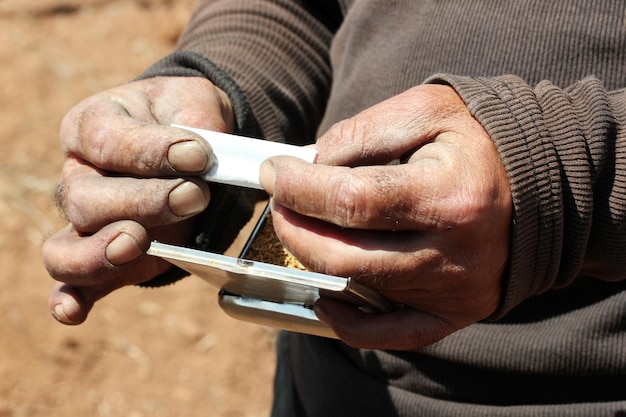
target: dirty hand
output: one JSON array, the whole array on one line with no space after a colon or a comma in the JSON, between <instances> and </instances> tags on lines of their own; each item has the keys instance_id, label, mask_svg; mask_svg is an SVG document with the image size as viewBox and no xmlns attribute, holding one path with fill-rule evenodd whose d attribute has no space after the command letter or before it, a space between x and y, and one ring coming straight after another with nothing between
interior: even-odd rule
<instances>
[{"instance_id":1,"label":"dirty hand","mask_svg":"<svg viewBox=\"0 0 626 417\"><path fill-rule=\"evenodd\" d=\"M378 291L399 306L393 313L367 314L349 305L323 298L314 306L317 316L330 326L343 341L355 347L404 350L416 349L435 342L460 329L490 316L499 306L508 256L512 206L510 188L502 163L488 134L471 115L453 88L441 85L423 85L404 92L334 126L318 140L318 164L308 164L295 158L277 157L266 161L261 169L261 182L273 198L273 221L276 232L283 244L309 269L328 274L350 277Z\"/></svg>"},{"instance_id":2,"label":"dirty hand","mask_svg":"<svg viewBox=\"0 0 626 417\"><path fill-rule=\"evenodd\" d=\"M144 256L152 239L173 242L185 242L190 238L191 217L207 208L210 196L207 184L197 177L211 166L213 157L210 147L195 134L168 126L175 123L219 131L232 130L232 108L226 95L207 80L199 78L159 77L130 83L93 96L76 106L63 120L60 135L65 158L57 193L57 205L70 224L47 240L43 248L43 263L50 274L57 282L49 298L50 311L59 321L66 324L78 324L84 321L94 302L117 288L146 281L166 271L171 265L157 258Z\"/></svg>"}]
</instances>

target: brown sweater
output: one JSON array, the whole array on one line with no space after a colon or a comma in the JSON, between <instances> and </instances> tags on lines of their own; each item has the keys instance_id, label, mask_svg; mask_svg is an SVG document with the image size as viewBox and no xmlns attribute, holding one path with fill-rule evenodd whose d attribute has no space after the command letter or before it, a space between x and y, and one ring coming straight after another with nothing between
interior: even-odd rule
<instances>
[{"instance_id":1,"label":"brown sweater","mask_svg":"<svg viewBox=\"0 0 626 417\"><path fill-rule=\"evenodd\" d=\"M478 416L493 415L626 416L626 149L626 2L622 0L423 0L267 1L257 0L201 1L175 53L150 68L146 75L203 75L227 90L236 107L238 132L274 140L307 143L334 123L421 82L448 83L454 87L493 138L510 178L514 207L510 261L505 299L493 320L472 325L419 352L388 352L351 349L337 341L300 335L290 335L291 363L298 397L308 416Z\"/></svg>"}]
</instances>

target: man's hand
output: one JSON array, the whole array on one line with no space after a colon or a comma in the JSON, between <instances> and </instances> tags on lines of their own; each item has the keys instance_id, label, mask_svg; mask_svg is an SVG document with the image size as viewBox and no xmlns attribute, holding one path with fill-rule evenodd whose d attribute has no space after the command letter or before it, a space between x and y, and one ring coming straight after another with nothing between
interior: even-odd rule
<instances>
[{"instance_id":1,"label":"man's hand","mask_svg":"<svg viewBox=\"0 0 626 417\"><path fill-rule=\"evenodd\" d=\"M61 323L76 324L84 321L94 302L117 288L146 281L166 271L171 265L159 259L144 255L152 239L182 243L190 238L192 217L206 208L210 198L207 184L196 177L210 168L213 158L212 151L206 142L193 133L168 126L175 123L219 131L231 131L233 126L232 108L226 95L204 78L151 78L135 82L95 95L76 106L65 118L61 127L61 143L65 158L57 193L57 204L70 224L46 241L43 250L43 261L51 276L58 281L49 299L50 310Z\"/></svg>"},{"instance_id":2,"label":"man's hand","mask_svg":"<svg viewBox=\"0 0 626 417\"><path fill-rule=\"evenodd\" d=\"M436 342L455 331L490 316L500 304L504 272L507 266L512 205L509 185L505 171L489 135L473 117L452 88L439 85L423 85L407 91L334 126L318 140L318 164L308 164L295 158L279 157L266 161L261 170L262 185L273 197L273 221L276 232L283 244L309 269L328 274L350 277L378 291L399 306L395 312L384 314L367 314L349 305L323 298L315 306L316 314L350 345L367 348L411 350Z\"/></svg>"}]
</instances>

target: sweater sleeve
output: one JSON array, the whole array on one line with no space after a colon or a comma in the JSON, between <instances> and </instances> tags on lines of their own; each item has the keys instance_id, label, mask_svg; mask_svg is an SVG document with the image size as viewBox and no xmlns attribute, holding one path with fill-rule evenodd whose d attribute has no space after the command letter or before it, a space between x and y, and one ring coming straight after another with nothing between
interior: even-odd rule
<instances>
[{"instance_id":1,"label":"sweater sleeve","mask_svg":"<svg viewBox=\"0 0 626 417\"><path fill-rule=\"evenodd\" d=\"M334 31L340 22L341 12L336 2L325 0L314 2L279 0L275 1L261 0L244 1L236 0L201 0L179 41L175 52L150 68L143 77L163 75L184 76L205 76L228 94L234 106L239 131L251 136L260 136L266 139L301 144L314 143L316 130L324 111L331 84L331 72L328 52Z\"/></svg>"},{"instance_id":2,"label":"sweater sleeve","mask_svg":"<svg viewBox=\"0 0 626 417\"><path fill-rule=\"evenodd\" d=\"M448 83L459 93L476 119L485 127L495 144L509 177L514 208L509 269L503 303L494 318L500 317L527 298L554 288L568 286L580 273L604 280L623 280L626 276L626 189L626 90L607 91L596 78L587 78L563 90L544 80L533 88L515 76L488 78L436 75L427 82Z\"/></svg>"}]
</instances>

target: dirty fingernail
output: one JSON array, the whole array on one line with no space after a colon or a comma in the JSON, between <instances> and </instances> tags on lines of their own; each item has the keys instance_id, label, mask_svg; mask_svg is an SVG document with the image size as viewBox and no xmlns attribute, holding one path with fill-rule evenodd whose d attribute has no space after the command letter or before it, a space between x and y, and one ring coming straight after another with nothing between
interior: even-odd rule
<instances>
[{"instance_id":1,"label":"dirty fingernail","mask_svg":"<svg viewBox=\"0 0 626 417\"><path fill-rule=\"evenodd\" d=\"M106 249L105 256L110 263L117 266L122 265L135 259L142 255L143 253L140 247L132 237L125 233L120 233L114 240L109 243Z\"/></svg>"},{"instance_id":2,"label":"dirty fingernail","mask_svg":"<svg viewBox=\"0 0 626 417\"><path fill-rule=\"evenodd\" d=\"M272 195L274 194L276 174L275 165L271 158L263 161L260 167L259 172L259 180L261 185L265 190L268 194Z\"/></svg>"},{"instance_id":3,"label":"dirty fingernail","mask_svg":"<svg viewBox=\"0 0 626 417\"><path fill-rule=\"evenodd\" d=\"M169 205L170 209L175 215L183 217L200 213L206 208L209 199L207 193L197 185L192 182L184 182L172 190L169 195Z\"/></svg>"},{"instance_id":4,"label":"dirty fingernail","mask_svg":"<svg viewBox=\"0 0 626 417\"><path fill-rule=\"evenodd\" d=\"M168 151L168 160L171 166L177 171L194 173L206 171L210 165L210 157L206 150L201 144L196 141L191 140L189 141L179 142L171 145Z\"/></svg>"}]
</instances>

